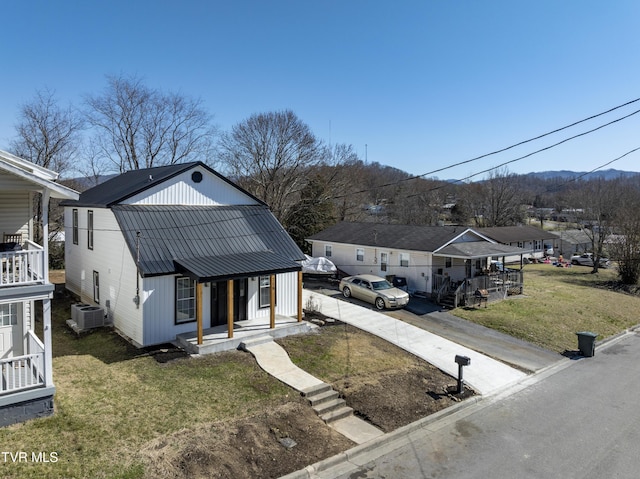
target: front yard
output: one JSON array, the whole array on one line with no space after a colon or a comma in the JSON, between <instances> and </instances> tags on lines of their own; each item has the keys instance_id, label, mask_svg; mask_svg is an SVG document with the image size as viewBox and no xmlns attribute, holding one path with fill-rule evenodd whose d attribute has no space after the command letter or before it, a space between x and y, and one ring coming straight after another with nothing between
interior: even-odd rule
<instances>
[{"instance_id":1,"label":"front yard","mask_svg":"<svg viewBox=\"0 0 640 479\"><path fill-rule=\"evenodd\" d=\"M589 331L599 334L598 340L614 335L639 323L640 296L625 293L613 287L617 276L615 269L602 269L596 274L590 274L591 268L576 266L569 268L561 268L546 264L531 264L524 267L524 296L493 303L487 308L456 308L452 313L467 320L478 323L559 353L577 349L576 331Z\"/></svg>"}]
</instances>

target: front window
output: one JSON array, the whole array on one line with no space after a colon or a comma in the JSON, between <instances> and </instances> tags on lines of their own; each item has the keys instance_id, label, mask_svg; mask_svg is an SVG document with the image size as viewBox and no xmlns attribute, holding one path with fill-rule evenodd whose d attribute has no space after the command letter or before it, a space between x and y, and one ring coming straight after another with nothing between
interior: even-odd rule
<instances>
[{"instance_id":1,"label":"front window","mask_svg":"<svg viewBox=\"0 0 640 479\"><path fill-rule=\"evenodd\" d=\"M73 244L78 244L78 210L73 208L72 213L72 228Z\"/></svg>"},{"instance_id":2,"label":"front window","mask_svg":"<svg viewBox=\"0 0 640 479\"><path fill-rule=\"evenodd\" d=\"M11 303L7 304L0 304L0 326L9 326L16 325L18 316L17 311L17 303Z\"/></svg>"},{"instance_id":3,"label":"front window","mask_svg":"<svg viewBox=\"0 0 640 479\"><path fill-rule=\"evenodd\" d=\"M407 253L400 253L399 257L400 261L400 266L403 267L408 267L409 265L409 254Z\"/></svg>"},{"instance_id":4,"label":"front window","mask_svg":"<svg viewBox=\"0 0 640 479\"><path fill-rule=\"evenodd\" d=\"M176 324L184 323L194 321L196 320L196 309L195 286L195 281L187 277L178 277L176 280L176 313L175 320Z\"/></svg>"},{"instance_id":5,"label":"front window","mask_svg":"<svg viewBox=\"0 0 640 479\"><path fill-rule=\"evenodd\" d=\"M271 276L260 276L259 281L259 307L262 308L271 307L271 296L270 292L271 288ZM276 286L274 282L274 289Z\"/></svg>"},{"instance_id":6,"label":"front window","mask_svg":"<svg viewBox=\"0 0 640 479\"><path fill-rule=\"evenodd\" d=\"M94 237L93 222L93 212L92 210L88 210L87 219L88 249L94 250L93 249L93 241Z\"/></svg>"},{"instance_id":7,"label":"front window","mask_svg":"<svg viewBox=\"0 0 640 479\"><path fill-rule=\"evenodd\" d=\"M332 255L332 245L325 245L324 250L325 248L325 252L324 256L327 257L331 257Z\"/></svg>"},{"instance_id":8,"label":"front window","mask_svg":"<svg viewBox=\"0 0 640 479\"><path fill-rule=\"evenodd\" d=\"M381 253L380 256L380 269L385 272L387 271L388 257L387 253Z\"/></svg>"},{"instance_id":9,"label":"front window","mask_svg":"<svg viewBox=\"0 0 640 479\"><path fill-rule=\"evenodd\" d=\"M445 267L447 268L451 268L452 266L452 258L450 257L446 257L445 260Z\"/></svg>"},{"instance_id":10,"label":"front window","mask_svg":"<svg viewBox=\"0 0 640 479\"><path fill-rule=\"evenodd\" d=\"M356 251L356 261L361 262L365 261L364 260L364 249L360 248L357 248Z\"/></svg>"}]
</instances>

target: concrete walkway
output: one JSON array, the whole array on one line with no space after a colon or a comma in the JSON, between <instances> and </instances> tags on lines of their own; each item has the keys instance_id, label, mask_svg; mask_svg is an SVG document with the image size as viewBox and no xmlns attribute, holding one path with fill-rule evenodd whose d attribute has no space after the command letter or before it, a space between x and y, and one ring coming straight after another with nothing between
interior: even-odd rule
<instances>
[{"instance_id":1,"label":"concrete walkway","mask_svg":"<svg viewBox=\"0 0 640 479\"><path fill-rule=\"evenodd\" d=\"M303 288L303 300L305 305L312 303L322 313L380 337L417 356L454 377L458 376L458 366L454 360L456 355L468 356L471 360L470 365L464 368L464 381L478 393L485 396L497 393L527 377L525 373L466 347L381 313L312 291Z\"/></svg>"},{"instance_id":2,"label":"concrete walkway","mask_svg":"<svg viewBox=\"0 0 640 479\"><path fill-rule=\"evenodd\" d=\"M363 444L384 435L382 431L352 414L353 410L343 406L344 400L337 398L338 394L332 390L331 386L316 378L293 364L285 350L273 341L273 337L266 335L245 340L240 344L240 348L252 354L261 368L284 383L303 394L309 401L312 407L328 425L357 444Z\"/></svg>"}]
</instances>

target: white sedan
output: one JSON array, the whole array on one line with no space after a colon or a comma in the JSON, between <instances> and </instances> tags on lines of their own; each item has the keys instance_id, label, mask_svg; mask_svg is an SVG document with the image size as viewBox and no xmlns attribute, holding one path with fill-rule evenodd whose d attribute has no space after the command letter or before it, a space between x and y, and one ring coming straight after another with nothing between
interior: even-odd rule
<instances>
[{"instance_id":1,"label":"white sedan","mask_svg":"<svg viewBox=\"0 0 640 479\"><path fill-rule=\"evenodd\" d=\"M575 255L570 258L570 260L573 265L592 266L594 265L593 257L593 253L584 253L580 255ZM604 268L608 268L610 265L610 261L606 258L599 258L599 267Z\"/></svg>"},{"instance_id":2,"label":"white sedan","mask_svg":"<svg viewBox=\"0 0 640 479\"><path fill-rule=\"evenodd\" d=\"M405 306L409 301L409 294L406 292L393 286L386 279L373 275L364 274L345 277L340 281L339 288L345 298L353 297L374 304L377 309L381 310L387 308L399 308Z\"/></svg>"}]
</instances>

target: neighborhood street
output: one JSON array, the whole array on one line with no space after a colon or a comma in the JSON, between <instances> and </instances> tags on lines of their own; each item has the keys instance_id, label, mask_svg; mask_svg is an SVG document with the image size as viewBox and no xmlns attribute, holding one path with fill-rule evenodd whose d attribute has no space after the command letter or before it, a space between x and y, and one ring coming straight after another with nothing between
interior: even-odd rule
<instances>
[{"instance_id":1,"label":"neighborhood street","mask_svg":"<svg viewBox=\"0 0 640 479\"><path fill-rule=\"evenodd\" d=\"M637 413L637 398L640 393L640 363L636 359L640 354L640 334L633 332L605 343L598 348L594 357L560 362L555 366L529 378L529 382L511 394L483 401L398 438L394 443L350 457L349 461L311 475L318 478L484 478L565 478L636 477L640 462L637 452L640 435L640 417Z\"/></svg>"}]
</instances>

